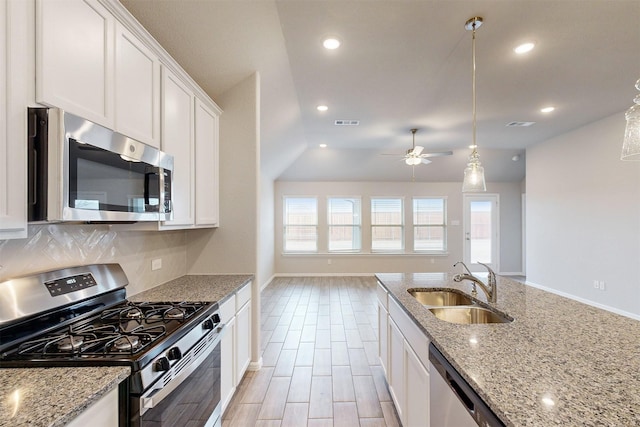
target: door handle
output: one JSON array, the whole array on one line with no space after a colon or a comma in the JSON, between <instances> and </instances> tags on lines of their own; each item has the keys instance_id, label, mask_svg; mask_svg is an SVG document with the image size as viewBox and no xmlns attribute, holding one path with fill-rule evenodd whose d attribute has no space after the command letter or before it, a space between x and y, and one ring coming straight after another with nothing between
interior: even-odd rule
<instances>
[{"instance_id":1,"label":"door handle","mask_svg":"<svg viewBox=\"0 0 640 427\"><path fill-rule=\"evenodd\" d=\"M465 234L466 236L466 240L471 240L470 237L470 232L466 232Z\"/></svg>"}]
</instances>

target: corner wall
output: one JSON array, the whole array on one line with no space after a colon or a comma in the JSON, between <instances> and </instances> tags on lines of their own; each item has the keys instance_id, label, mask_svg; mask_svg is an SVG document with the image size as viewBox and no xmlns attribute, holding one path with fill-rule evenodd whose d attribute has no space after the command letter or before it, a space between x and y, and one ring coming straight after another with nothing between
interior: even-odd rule
<instances>
[{"instance_id":1,"label":"corner wall","mask_svg":"<svg viewBox=\"0 0 640 427\"><path fill-rule=\"evenodd\" d=\"M527 225L526 239L527 269L527 281L534 285L548 288L609 309L640 315L640 162L626 162L620 160L625 121L622 112L527 149L526 211ZM605 282L605 291L594 288L594 280Z\"/></svg>"}]
</instances>

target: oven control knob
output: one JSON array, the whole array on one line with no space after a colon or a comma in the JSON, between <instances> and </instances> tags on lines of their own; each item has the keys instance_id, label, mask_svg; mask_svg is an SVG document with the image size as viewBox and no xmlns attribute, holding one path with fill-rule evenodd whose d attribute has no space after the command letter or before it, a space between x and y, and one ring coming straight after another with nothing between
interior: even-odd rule
<instances>
[{"instance_id":1,"label":"oven control knob","mask_svg":"<svg viewBox=\"0 0 640 427\"><path fill-rule=\"evenodd\" d=\"M154 366L154 370L158 372L168 371L170 369L170 365L169 361L170 360L165 357L161 357L156 361Z\"/></svg>"},{"instance_id":2,"label":"oven control knob","mask_svg":"<svg viewBox=\"0 0 640 427\"><path fill-rule=\"evenodd\" d=\"M217 324L221 322L219 314L215 313L212 317L212 322L213 320L214 324Z\"/></svg>"},{"instance_id":3,"label":"oven control knob","mask_svg":"<svg viewBox=\"0 0 640 427\"><path fill-rule=\"evenodd\" d=\"M180 349L177 347L173 347L170 349L169 350L167 355L169 360L179 360L182 358L182 354Z\"/></svg>"},{"instance_id":4,"label":"oven control knob","mask_svg":"<svg viewBox=\"0 0 640 427\"><path fill-rule=\"evenodd\" d=\"M213 319L209 318L205 320L202 325L203 329L208 330L212 330L214 327Z\"/></svg>"}]
</instances>

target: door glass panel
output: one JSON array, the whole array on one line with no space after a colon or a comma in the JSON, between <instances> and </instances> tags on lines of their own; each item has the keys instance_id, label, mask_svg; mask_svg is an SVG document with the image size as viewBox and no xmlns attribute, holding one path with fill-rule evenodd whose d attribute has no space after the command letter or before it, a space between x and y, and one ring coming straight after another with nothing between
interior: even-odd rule
<instances>
[{"instance_id":1,"label":"door glass panel","mask_svg":"<svg viewBox=\"0 0 640 427\"><path fill-rule=\"evenodd\" d=\"M471 200L469 207L469 220L470 218L469 231L470 261L474 263L480 262L488 264L492 264L492 202L488 200L476 201Z\"/></svg>"}]
</instances>

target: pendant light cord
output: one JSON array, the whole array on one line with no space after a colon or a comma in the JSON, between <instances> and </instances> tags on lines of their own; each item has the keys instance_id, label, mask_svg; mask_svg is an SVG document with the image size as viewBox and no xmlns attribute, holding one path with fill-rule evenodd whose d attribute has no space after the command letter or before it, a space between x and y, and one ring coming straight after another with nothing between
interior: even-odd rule
<instances>
[{"instance_id":1,"label":"pendant light cord","mask_svg":"<svg viewBox=\"0 0 640 427\"><path fill-rule=\"evenodd\" d=\"M472 112L473 120L472 129L473 133L472 137L473 147L473 154L477 154L476 128L476 56L475 52L476 22L472 23Z\"/></svg>"}]
</instances>

